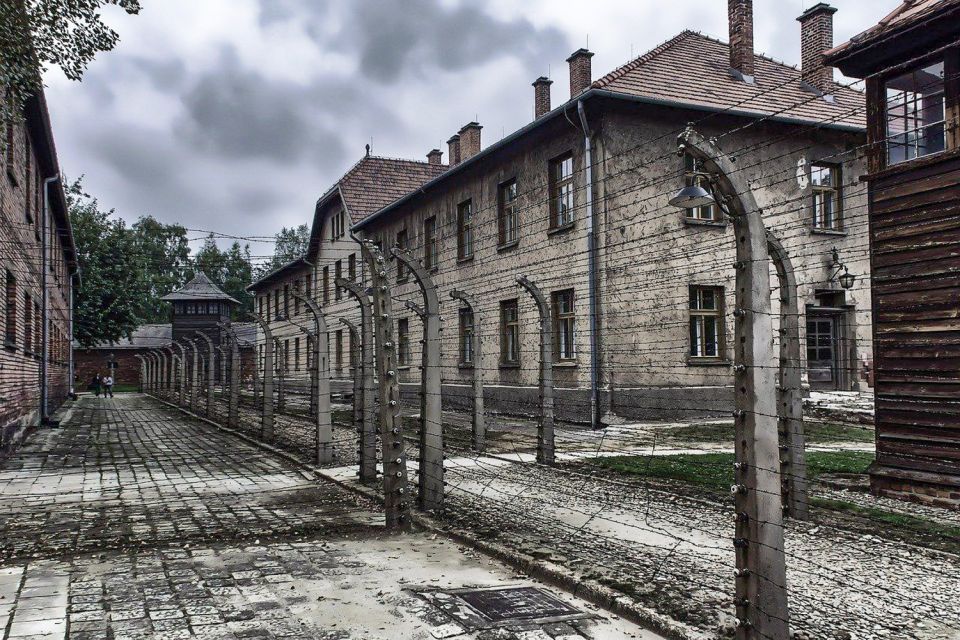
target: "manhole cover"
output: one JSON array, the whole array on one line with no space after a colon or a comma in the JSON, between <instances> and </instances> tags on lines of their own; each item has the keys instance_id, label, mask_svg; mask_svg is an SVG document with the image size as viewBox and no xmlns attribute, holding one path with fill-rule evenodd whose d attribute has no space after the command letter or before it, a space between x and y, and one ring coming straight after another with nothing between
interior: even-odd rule
<instances>
[{"instance_id":1,"label":"manhole cover","mask_svg":"<svg viewBox=\"0 0 960 640\"><path fill-rule=\"evenodd\" d=\"M419 595L444 612L467 629L476 629L503 626L520 623L545 623L592 617L590 615L570 605L547 592L535 587L520 586L515 587L445 590L418 590Z\"/></svg>"}]
</instances>

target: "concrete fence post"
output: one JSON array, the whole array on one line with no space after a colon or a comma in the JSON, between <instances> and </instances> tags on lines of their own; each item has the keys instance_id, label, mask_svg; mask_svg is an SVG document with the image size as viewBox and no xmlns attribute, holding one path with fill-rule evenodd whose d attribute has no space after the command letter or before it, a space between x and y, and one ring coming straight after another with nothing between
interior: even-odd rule
<instances>
[{"instance_id":1,"label":"concrete fence post","mask_svg":"<svg viewBox=\"0 0 960 640\"><path fill-rule=\"evenodd\" d=\"M175 379L177 367L177 356L172 346L169 345L164 347L164 351L166 351L169 356L169 363L167 373L167 384L166 382L167 391L165 395L169 401L174 401Z\"/></svg>"},{"instance_id":2,"label":"concrete fence post","mask_svg":"<svg viewBox=\"0 0 960 640\"><path fill-rule=\"evenodd\" d=\"M286 354L281 346L283 346L279 338L274 338L275 359L274 359L277 378L276 391L276 411L282 413L285 408L285 398Z\"/></svg>"},{"instance_id":3,"label":"concrete fence post","mask_svg":"<svg viewBox=\"0 0 960 640\"><path fill-rule=\"evenodd\" d=\"M215 346L213 340L205 333L196 330L196 335L202 339L206 344L208 349L207 354L206 381L206 414L208 418L213 416L215 386Z\"/></svg>"},{"instance_id":4,"label":"concrete fence post","mask_svg":"<svg viewBox=\"0 0 960 640\"><path fill-rule=\"evenodd\" d=\"M331 414L330 391L330 375L328 330L325 317L321 307L313 300L294 290L293 296L302 302L314 318L315 347L312 371L312 394L316 399L312 408L315 421L315 459L318 465L331 463L335 458Z\"/></svg>"},{"instance_id":5,"label":"concrete fence post","mask_svg":"<svg viewBox=\"0 0 960 640\"><path fill-rule=\"evenodd\" d=\"M200 370L202 367L202 360L198 344L192 338L184 338L184 341L189 345L192 350L192 360L190 382L190 389L189 406L192 412L198 412L197 404L198 402L198 392L200 377Z\"/></svg>"},{"instance_id":6,"label":"concrete fence post","mask_svg":"<svg viewBox=\"0 0 960 640\"><path fill-rule=\"evenodd\" d=\"M148 376L148 370L147 363L144 357L138 354L134 354L137 359L139 360L141 365L140 372L139 390L142 394L149 387L149 383L147 382Z\"/></svg>"},{"instance_id":7,"label":"concrete fence post","mask_svg":"<svg viewBox=\"0 0 960 640\"><path fill-rule=\"evenodd\" d=\"M768 250L777 272L780 297L780 337L777 406L781 460L781 474L784 510L785 515L805 521L809 517L808 506L809 501L805 450L801 370L801 347L799 327L799 310L795 274L791 259L782 244L771 232L767 231Z\"/></svg>"},{"instance_id":8,"label":"concrete fence post","mask_svg":"<svg viewBox=\"0 0 960 640\"><path fill-rule=\"evenodd\" d=\"M261 439L272 440L274 436L273 376L274 372L274 339L268 323L258 314L251 314L264 333L264 351L261 426ZM255 389L259 386L255 382Z\"/></svg>"},{"instance_id":9,"label":"concrete fence post","mask_svg":"<svg viewBox=\"0 0 960 640\"><path fill-rule=\"evenodd\" d=\"M179 354L179 362L177 380L178 384L179 398L178 402L180 406L186 406L186 368L187 364L186 357L186 348L179 342L173 342L172 344L177 347Z\"/></svg>"},{"instance_id":10,"label":"concrete fence post","mask_svg":"<svg viewBox=\"0 0 960 640\"><path fill-rule=\"evenodd\" d=\"M678 152L694 155L710 175L718 205L732 218L736 246L734 374L735 402L735 483L732 488L736 512L734 547L736 560L735 585L735 605L738 622L736 640L787 640L789 624L777 418L776 373L770 365L774 361L771 309L770 262L762 212L742 171L714 144L689 127L678 139Z\"/></svg>"},{"instance_id":11,"label":"concrete fence post","mask_svg":"<svg viewBox=\"0 0 960 640\"><path fill-rule=\"evenodd\" d=\"M430 511L442 508L444 499L444 460L442 416L441 347L441 321L439 299L436 286L428 272L409 252L394 246L391 250L392 255L409 269L419 286L423 299L423 333L421 389L421 415L419 476L420 501L422 510Z\"/></svg>"},{"instance_id":12,"label":"concrete fence post","mask_svg":"<svg viewBox=\"0 0 960 640\"><path fill-rule=\"evenodd\" d=\"M478 307L470 296L461 290L454 289L450 293L450 297L461 302L471 315L472 321L471 351L473 371L472 408L472 446L475 451L482 452L485 448L485 434L486 430L484 405L483 368L481 322L481 315ZM461 350L465 345L460 345Z\"/></svg>"},{"instance_id":13,"label":"concrete fence post","mask_svg":"<svg viewBox=\"0 0 960 640\"><path fill-rule=\"evenodd\" d=\"M156 395L161 396L165 395L165 391L168 384L168 378L167 378L169 370L167 362L167 355L164 348L156 350L159 360L160 365Z\"/></svg>"},{"instance_id":14,"label":"concrete fence post","mask_svg":"<svg viewBox=\"0 0 960 640\"><path fill-rule=\"evenodd\" d=\"M379 378L380 430L382 449L385 517L387 529L409 530L411 525L410 514L410 502L402 422L399 418L399 389L396 367L396 347L393 336L393 326L392 303L384 259L379 249L370 240L364 240L360 242L360 250L371 273L373 305L371 314L375 334L377 374Z\"/></svg>"},{"instance_id":15,"label":"concrete fence post","mask_svg":"<svg viewBox=\"0 0 960 640\"><path fill-rule=\"evenodd\" d=\"M239 394L241 370L241 366L239 348L239 342L237 336L229 326L223 323L218 323L218 327L223 331L224 335L230 346L229 390L228 411L228 426L235 428L239 425L238 414L239 406Z\"/></svg>"},{"instance_id":16,"label":"concrete fence post","mask_svg":"<svg viewBox=\"0 0 960 640\"><path fill-rule=\"evenodd\" d=\"M353 327L345 318L340 320L349 326L354 337L355 349L359 348L359 358L355 353L354 392L355 421L360 434L360 482L371 483L376 481L376 419L375 415L376 397L374 341L370 298L359 283L340 278L334 283L345 290L358 302L360 309L360 328ZM357 420L357 408L361 419ZM358 387L360 393L358 402L357 397Z\"/></svg>"},{"instance_id":17,"label":"concrete fence post","mask_svg":"<svg viewBox=\"0 0 960 640\"><path fill-rule=\"evenodd\" d=\"M540 360L539 383L540 409L538 435L537 460L540 464L551 465L555 464L555 434L553 364L553 329L550 305L536 284L521 274L516 279L517 283L531 295L537 305L540 322Z\"/></svg>"}]
</instances>

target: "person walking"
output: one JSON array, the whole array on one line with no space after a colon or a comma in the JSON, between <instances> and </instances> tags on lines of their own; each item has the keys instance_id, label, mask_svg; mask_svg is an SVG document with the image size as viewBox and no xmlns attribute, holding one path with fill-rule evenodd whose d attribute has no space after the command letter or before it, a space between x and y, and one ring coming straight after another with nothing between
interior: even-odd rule
<instances>
[{"instance_id":1,"label":"person walking","mask_svg":"<svg viewBox=\"0 0 960 640\"><path fill-rule=\"evenodd\" d=\"M113 397L113 390L114 380L111 374L108 373L103 381L104 385L104 397Z\"/></svg>"},{"instance_id":2,"label":"person walking","mask_svg":"<svg viewBox=\"0 0 960 640\"><path fill-rule=\"evenodd\" d=\"M95 393L96 397L100 397L101 387L102 381L99 373L96 373L93 380L91 383L91 386Z\"/></svg>"}]
</instances>

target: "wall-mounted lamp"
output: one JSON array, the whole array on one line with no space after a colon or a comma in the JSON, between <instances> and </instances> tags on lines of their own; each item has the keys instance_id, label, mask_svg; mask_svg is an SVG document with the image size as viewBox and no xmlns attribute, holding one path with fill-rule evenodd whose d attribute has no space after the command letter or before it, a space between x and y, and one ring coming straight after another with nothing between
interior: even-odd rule
<instances>
[{"instance_id":1,"label":"wall-mounted lamp","mask_svg":"<svg viewBox=\"0 0 960 640\"><path fill-rule=\"evenodd\" d=\"M669 204L675 207L683 209L688 209L715 204L715 198L705 189L699 185L690 185L682 188L669 200Z\"/></svg>"},{"instance_id":2,"label":"wall-mounted lamp","mask_svg":"<svg viewBox=\"0 0 960 640\"><path fill-rule=\"evenodd\" d=\"M832 262L831 267L836 269L830 277L829 281L838 281L841 287L846 290L852 289L855 282L856 276L850 274L848 268L841 262L838 249L835 247L832 248ZM841 276L841 271L843 272Z\"/></svg>"}]
</instances>

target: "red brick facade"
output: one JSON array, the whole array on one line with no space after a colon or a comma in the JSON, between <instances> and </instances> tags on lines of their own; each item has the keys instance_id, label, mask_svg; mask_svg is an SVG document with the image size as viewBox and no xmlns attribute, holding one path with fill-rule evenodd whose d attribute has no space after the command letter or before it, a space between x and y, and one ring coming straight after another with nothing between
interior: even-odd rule
<instances>
[{"instance_id":1,"label":"red brick facade","mask_svg":"<svg viewBox=\"0 0 960 640\"><path fill-rule=\"evenodd\" d=\"M3 342L0 352L0 446L16 445L25 428L40 422L42 356L47 353L48 416L61 404L69 392L70 299L73 276L76 270L75 254L62 186L57 181L44 188L45 180L60 174L44 99L42 93L29 101L23 112L24 121L7 126L4 135L0 174L0 279L4 284L3 306L0 310L0 332ZM50 246L48 266L44 269L43 244ZM44 306L44 281L47 295Z\"/></svg>"},{"instance_id":2,"label":"red brick facade","mask_svg":"<svg viewBox=\"0 0 960 640\"><path fill-rule=\"evenodd\" d=\"M801 23L801 40L802 80L822 93L830 93L833 86L833 68L824 65L824 51L833 47L833 14L838 10L823 3L818 3L803 13L798 19Z\"/></svg>"}]
</instances>

